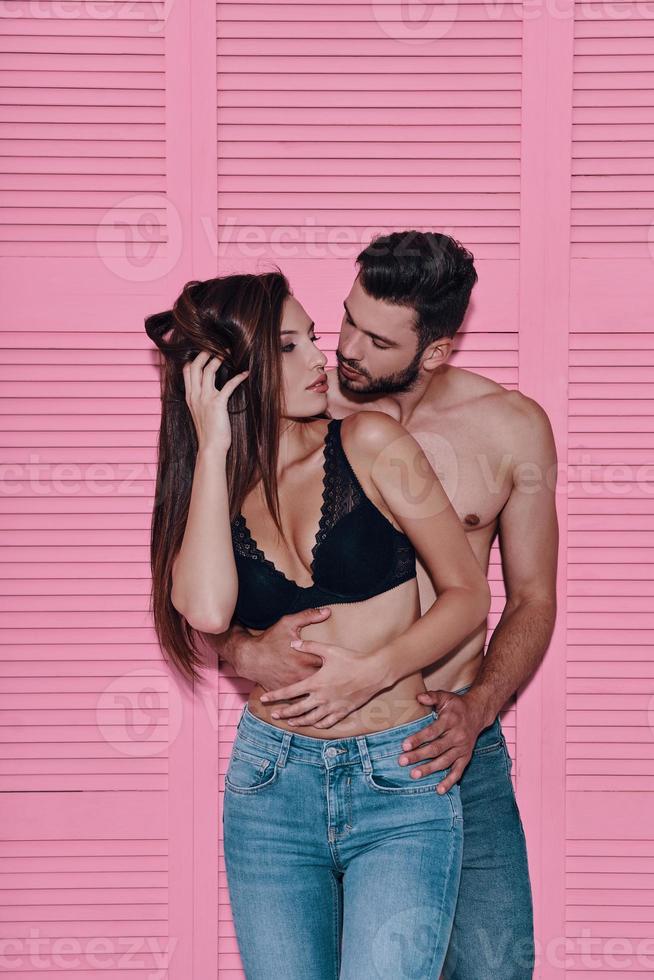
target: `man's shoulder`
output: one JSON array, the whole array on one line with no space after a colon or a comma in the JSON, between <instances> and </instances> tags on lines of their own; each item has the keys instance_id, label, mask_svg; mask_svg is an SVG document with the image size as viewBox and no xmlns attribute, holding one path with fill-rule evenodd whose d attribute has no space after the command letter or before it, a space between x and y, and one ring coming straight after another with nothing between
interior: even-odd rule
<instances>
[{"instance_id":1,"label":"man's shoulder","mask_svg":"<svg viewBox=\"0 0 654 980\"><path fill-rule=\"evenodd\" d=\"M498 415L501 430L504 435L506 446L511 448L516 463L556 460L556 446L552 425L545 409L533 398L515 389L506 389L506 396L502 400L502 416Z\"/></svg>"},{"instance_id":2,"label":"man's shoulder","mask_svg":"<svg viewBox=\"0 0 654 980\"><path fill-rule=\"evenodd\" d=\"M485 412L494 410L504 414L517 423L524 422L529 423L549 421L546 412L537 401L516 388L509 388L494 380L476 372L461 368L456 368L463 380L463 388L471 404L476 403L478 398L483 400L482 404Z\"/></svg>"},{"instance_id":3,"label":"man's shoulder","mask_svg":"<svg viewBox=\"0 0 654 980\"><path fill-rule=\"evenodd\" d=\"M532 430L536 427L540 429L551 429L551 424L545 409L533 398L516 389L506 389L507 396L505 403L507 410L513 414L517 422L522 422L524 426Z\"/></svg>"},{"instance_id":4,"label":"man's shoulder","mask_svg":"<svg viewBox=\"0 0 654 980\"><path fill-rule=\"evenodd\" d=\"M500 383L478 372L452 365L448 365L448 371L454 375L454 381L453 390L462 402L473 404L478 400L484 398L495 401L501 408L505 404L509 407L507 396L511 395L513 392Z\"/></svg>"}]
</instances>

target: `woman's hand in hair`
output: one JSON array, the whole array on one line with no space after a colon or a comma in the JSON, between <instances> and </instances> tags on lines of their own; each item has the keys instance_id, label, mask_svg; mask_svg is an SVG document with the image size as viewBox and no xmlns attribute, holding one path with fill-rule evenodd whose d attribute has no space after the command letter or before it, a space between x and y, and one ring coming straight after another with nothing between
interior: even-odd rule
<instances>
[{"instance_id":1,"label":"woman's hand in hair","mask_svg":"<svg viewBox=\"0 0 654 980\"><path fill-rule=\"evenodd\" d=\"M186 363L183 368L186 397L186 401L192 416L198 440L198 449L218 450L225 453L230 448L232 436L230 416L227 407L230 396L238 386L248 375L249 371L241 372L225 382L219 391L215 385L215 376L221 365L223 359L203 349L192 361Z\"/></svg>"}]
</instances>

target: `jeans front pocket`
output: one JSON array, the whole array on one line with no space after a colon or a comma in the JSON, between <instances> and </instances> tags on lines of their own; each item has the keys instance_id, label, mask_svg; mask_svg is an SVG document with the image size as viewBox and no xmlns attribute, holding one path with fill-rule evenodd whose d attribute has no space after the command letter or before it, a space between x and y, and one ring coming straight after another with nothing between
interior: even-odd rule
<instances>
[{"instance_id":1,"label":"jeans front pocket","mask_svg":"<svg viewBox=\"0 0 654 980\"><path fill-rule=\"evenodd\" d=\"M259 792L274 783L278 775L277 761L272 754L264 755L265 750L260 749L253 745L251 749L241 747L244 742L237 740L233 746L227 770L225 776L225 789L235 793L246 794L254 794Z\"/></svg>"},{"instance_id":2,"label":"jeans front pocket","mask_svg":"<svg viewBox=\"0 0 654 980\"><path fill-rule=\"evenodd\" d=\"M498 715L492 724L481 731L476 740L472 755L476 757L491 752L497 752L503 744L503 733Z\"/></svg>"},{"instance_id":3,"label":"jeans front pocket","mask_svg":"<svg viewBox=\"0 0 654 980\"><path fill-rule=\"evenodd\" d=\"M445 794L437 794L437 787L450 772L450 768L435 771L418 778L413 778L410 772L420 764L400 766L397 760L397 754L379 759L371 759L372 771L365 773L365 782L375 795L384 798L388 805L393 800L401 807L404 803L408 809L405 815L407 820L417 819L418 814L414 810L420 800L420 812L425 804L432 818L440 820L447 819L452 830L461 824L463 818L459 784L455 783Z\"/></svg>"},{"instance_id":4,"label":"jeans front pocket","mask_svg":"<svg viewBox=\"0 0 654 980\"><path fill-rule=\"evenodd\" d=\"M413 778L410 773L421 765L415 763L410 765L402 766L397 761L399 753L380 758L371 759L372 771L366 774L366 781L370 787L380 793L413 795L437 791L436 787L449 773L449 769L438 770L420 778Z\"/></svg>"}]
</instances>

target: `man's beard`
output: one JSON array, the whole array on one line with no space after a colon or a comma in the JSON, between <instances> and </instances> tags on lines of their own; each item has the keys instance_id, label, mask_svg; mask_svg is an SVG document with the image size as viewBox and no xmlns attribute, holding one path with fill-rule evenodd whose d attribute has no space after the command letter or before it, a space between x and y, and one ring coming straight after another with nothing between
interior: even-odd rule
<instances>
[{"instance_id":1,"label":"man's beard","mask_svg":"<svg viewBox=\"0 0 654 980\"><path fill-rule=\"evenodd\" d=\"M343 388L356 394L367 395L384 395L411 391L416 386L419 376L419 366L424 348L419 347L411 362L401 371L388 375L370 379L366 374L362 374L360 380L353 381L339 374L339 382Z\"/></svg>"}]
</instances>

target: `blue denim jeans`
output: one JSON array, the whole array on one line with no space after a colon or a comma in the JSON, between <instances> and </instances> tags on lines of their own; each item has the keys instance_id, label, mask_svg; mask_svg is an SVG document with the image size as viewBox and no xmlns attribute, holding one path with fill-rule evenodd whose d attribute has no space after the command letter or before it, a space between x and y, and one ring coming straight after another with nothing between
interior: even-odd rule
<instances>
[{"instance_id":1,"label":"blue denim jeans","mask_svg":"<svg viewBox=\"0 0 654 980\"><path fill-rule=\"evenodd\" d=\"M449 770L442 770L416 780L409 775L413 766L399 766L402 740L438 716L435 710L415 721L371 734L333 739L315 738L283 730L259 719L245 706L241 715L226 774L223 815L224 853L231 908L242 964L248 980L438 980L450 938L458 892L463 846L462 810L458 783L442 796L435 789Z\"/></svg>"},{"instance_id":2,"label":"blue denim jeans","mask_svg":"<svg viewBox=\"0 0 654 980\"><path fill-rule=\"evenodd\" d=\"M459 781L463 814L464 839L462 868L453 929L443 971L443 980L532 980L534 967L533 908L525 836L510 775L512 763L498 716L478 737L472 756ZM460 695L469 689L469 685L454 692Z\"/></svg>"}]
</instances>

